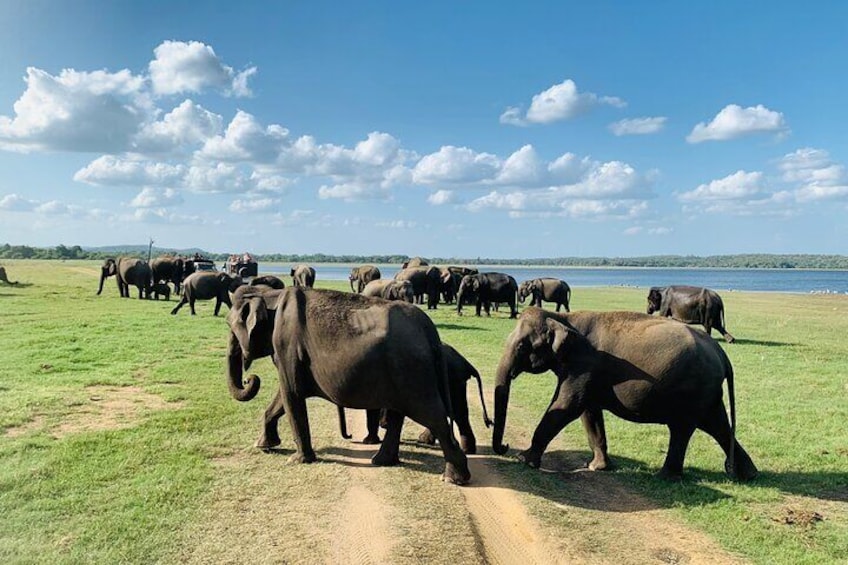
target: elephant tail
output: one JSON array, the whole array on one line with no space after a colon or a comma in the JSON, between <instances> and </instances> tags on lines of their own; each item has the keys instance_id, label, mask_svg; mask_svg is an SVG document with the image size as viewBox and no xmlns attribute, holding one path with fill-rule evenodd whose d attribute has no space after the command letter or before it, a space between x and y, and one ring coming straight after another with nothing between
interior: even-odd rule
<instances>
[{"instance_id":1,"label":"elephant tail","mask_svg":"<svg viewBox=\"0 0 848 565\"><path fill-rule=\"evenodd\" d=\"M730 409L731 435L731 444L729 452L728 461L730 469L735 469L736 434L736 411L735 402L734 379L734 375L732 366L725 355L726 366L725 375L727 381Z\"/></svg>"},{"instance_id":2,"label":"elephant tail","mask_svg":"<svg viewBox=\"0 0 848 565\"><path fill-rule=\"evenodd\" d=\"M449 426L452 430L454 425L453 410L451 399L447 366L447 361L443 352L442 346L437 337L436 342L432 349L434 356L434 362L437 373L437 385L438 393L442 401L447 412Z\"/></svg>"},{"instance_id":3,"label":"elephant tail","mask_svg":"<svg viewBox=\"0 0 848 565\"><path fill-rule=\"evenodd\" d=\"M352 435L348 433L347 429L346 422L345 410L343 406L337 405L340 432L341 436L345 439L351 439Z\"/></svg>"},{"instance_id":4,"label":"elephant tail","mask_svg":"<svg viewBox=\"0 0 848 565\"><path fill-rule=\"evenodd\" d=\"M468 362L469 372L477 381L480 397L483 413L485 426L488 428L493 424L488 415L486 406L484 398L482 381L481 377L479 373L474 366L469 363Z\"/></svg>"}]
</instances>

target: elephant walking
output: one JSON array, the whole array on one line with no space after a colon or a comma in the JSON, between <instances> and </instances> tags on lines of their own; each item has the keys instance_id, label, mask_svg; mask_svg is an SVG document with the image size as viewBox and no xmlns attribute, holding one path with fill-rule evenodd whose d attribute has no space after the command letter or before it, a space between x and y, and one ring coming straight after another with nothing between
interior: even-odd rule
<instances>
[{"instance_id":1,"label":"elephant walking","mask_svg":"<svg viewBox=\"0 0 848 565\"><path fill-rule=\"evenodd\" d=\"M216 300L214 315L218 315L222 304L226 304L229 308L233 308L229 293L234 291L244 283L239 276L234 277L226 273L204 271L200 271L191 274L184 282L181 300L171 311L171 315L176 315L183 305L189 303L191 315L195 315L195 301L200 300L209 300L214 298Z\"/></svg>"},{"instance_id":2,"label":"elephant walking","mask_svg":"<svg viewBox=\"0 0 848 565\"><path fill-rule=\"evenodd\" d=\"M352 268L349 277L350 284L352 292L362 293L365 286L370 282L381 278L381 273L378 267L371 265L364 265ZM354 281L358 282L355 290L354 288Z\"/></svg>"},{"instance_id":3,"label":"elephant walking","mask_svg":"<svg viewBox=\"0 0 848 565\"><path fill-rule=\"evenodd\" d=\"M116 260L111 258L105 260L101 268L101 273L97 295L101 295L105 279L111 276L115 276L121 298L129 298L129 285L137 286L139 300L149 293L149 289L153 281L151 268L147 262L136 258L121 257Z\"/></svg>"},{"instance_id":4,"label":"elephant walking","mask_svg":"<svg viewBox=\"0 0 848 565\"><path fill-rule=\"evenodd\" d=\"M425 295L427 296L427 303L428 309L436 309L438 304L441 285L440 271L438 267L430 266L421 266L419 267L410 267L402 270L395 274L394 280L399 281L408 281L412 284L415 297L417 303L422 303Z\"/></svg>"},{"instance_id":5,"label":"elephant walking","mask_svg":"<svg viewBox=\"0 0 848 565\"><path fill-rule=\"evenodd\" d=\"M294 286L298 287L313 288L316 276L316 272L313 267L303 264L292 266L290 276L292 277Z\"/></svg>"},{"instance_id":6,"label":"elephant walking","mask_svg":"<svg viewBox=\"0 0 848 565\"><path fill-rule=\"evenodd\" d=\"M367 297L379 297L388 300L402 300L410 303L414 303L414 292L412 283L408 281L403 281L381 279L368 282L361 294Z\"/></svg>"},{"instance_id":7,"label":"elephant walking","mask_svg":"<svg viewBox=\"0 0 848 565\"><path fill-rule=\"evenodd\" d=\"M537 374L552 370L558 380L550 406L535 430L530 448L519 454L519 459L537 469L548 443L569 423L580 416L594 454L589 469L600 470L609 467L603 410L607 410L624 419L636 422L665 424L670 432L669 450L659 475L675 480L682 475L685 454L691 437L696 429L701 429L714 438L726 454L725 471L738 480L749 480L758 473L755 465L735 437L735 399L732 366L724 351L708 336L685 325L632 312L584 312L558 314L530 306L522 314L510 335L499 363L496 376L493 448L498 454L505 454L509 446L502 443L511 383L522 372ZM724 405L722 386L726 378L728 386L730 422Z\"/></svg>"},{"instance_id":8,"label":"elephant walking","mask_svg":"<svg viewBox=\"0 0 848 565\"><path fill-rule=\"evenodd\" d=\"M464 276L457 292L457 314L461 316L463 303L472 301L476 302L476 315L481 316L481 308L485 308L487 317L492 303L507 303L510 307L510 318L515 318L517 314L516 303L516 294L518 290L518 285L512 276L501 273L492 272Z\"/></svg>"},{"instance_id":9,"label":"elephant walking","mask_svg":"<svg viewBox=\"0 0 848 565\"><path fill-rule=\"evenodd\" d=\"M541 308L543 301L555 303L557 313L562 305L566 312L570 312L569 303L570 302L571 290L568 284L564 281L552 278L537 278L524 281L518 286L518 301L523 303L527 296L532 296L531 305L536 306Z\"/></svg>"},{"instance_id":10,"label":"elephant walking","mask_svg":"<svg viewBox=\"0 0 848 565\"><path fill-rule=\"evenodd\" d=\"M716 292L706 288L680 285L682 286L653 287L649 290L647 314L658 312L663 317L670 317L683 323L703 325L707 334L711 334L712 327L718 330L728 343L733 343L735 339L725 328L724 321L724 308L722 299Z\"/></svg>"},{"instance_id":11,"label":"elephant walking","mask_svg":"<svg viewBox=\"0 0 848 565\"><path fill-rule=\"evenodd\" d=\"M6 271L4 267L0 266L0 282L4 282L10 285L17 285L19 281L11 281L8 279Z\"/></svg>"},{"instance_id":12,"label":"elephant walking","mask_svg":"<svg viewBox=\"0 0 848 565\"><path fill-rule=\"evenodd\" d=\"M161 282L173 284L175 294L180 294L182 282L185 277L185 270L184 261L181 257L169 256L161 256L151 261L150 266L152 273L152 283L159 283Z\"/></svg>"},{"instance_id":13,"label":"elephant walking","mask_svg":"<svg viewBox=\"0 0 848 565\"><path fill-rule=\"evenodd\" d=\"M262 285L274 289L281 289L285 288L285 284L280 278L273 275L263 275L261 276L253 277L248 284L251 286L257 286Z\"/></svg>"},{"instance_id":14,"label":"elephant walking","mask_svg":"<svg viewBox=\"0 0 848 565\"><path fill-rule=\"evenodd\" d=\"M277 427L278 419L286 414L298 449L289 461L304 463L315 461L308 421L306 398L318 396L344 407L363 409L387 409L387 434L372 463L376 465L398 464L401 429L405 416L431 429L441 445L446 462L443 478L450 483L465 484L470 478L466 457L457 444L448 422L448 386L440 340L434 324L426 314L413 305L397 301L391 302L328 290L288 288L283 290L261 292L239 291L235 296L236 301L227 318L230 328L228 370L230 393L239 401L255 397L260 385L259 377L252 375L243 383L243 371L248 369L254 359L272 354L280 379L280 388L265 413L263 429L256 447L268 449L281 444Z\"/></svg>"}]
</instances>

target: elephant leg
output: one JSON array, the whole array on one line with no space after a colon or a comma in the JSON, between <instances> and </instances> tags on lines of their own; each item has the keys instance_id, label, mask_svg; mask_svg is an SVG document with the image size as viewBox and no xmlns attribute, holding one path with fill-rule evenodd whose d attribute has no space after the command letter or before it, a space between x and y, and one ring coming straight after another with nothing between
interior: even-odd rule
<instances>
[{"instance_id":1,"label":"elephant leg","mask_svg":"<svg viewBox=\"0 0 848 565\"><path fill-rule=\"evenodd\" d=\"M714 325L715 329L721 333L727 343L733 343L736 339L728 332L720 321L716 321Z\"/></svg>"},{"instance_id":2,"label":"elephant leg","mask_svg":"<svg viewBox=\"0 0 848 565\"><path fill-rule=\"evenodd\" d=\"M510 308L510 319L514 319L517 318L518 312L516 307L516 303L514 297L508 302L508 304Z\"/></svg>"},{"instance_id":3,"label":"elephant leg","mask_svg":"<svg viewBox=\"0 0 848 565\"><path fill-rule=\"evenodd\" d=\"M283 406L294 437L297 449L295 453L289 458L289 463L311 463L318 460L312 446L306 403L306 399L296 395L293 391L287 390L282 393ZM287 380L283 377L283 381Z\"/></svg>"},{"instance_id":4,"label":"elephant leg","mask_svg":"<svg viewBox=\"0 0 848 565\"><path fill-rule=\"evenodd\" d=\"M658 474L659 477L666 480L677 481L682 479L683 465L687 448L696 426L686 423L676 423L669 425L670 437L669 446L665 461Z\"/></svg>"},{"instance_id":5,"label":"elephant leg","mask_svg":"<svg viewBox=\"0 0 848 565\"><path fill-rule=\"evenodd\" d=\"M587 435L589 445L593 452L593 459L588 464L588 468L593 471L609 469L612 465L608 455L604 420L602 409L594 407L585 410L581 416L581 420Z\"/></svg>"},{"instance_id":6,"label":"elephant leg","mask_svg":"<svg viewBox=\"0 0 848 565\"><path fill-rule=\"evenodd\" d=\"M454 415L454 421L456 422L459 433L460 446L463 452L467 454L476 454L476 439L470 424L467 399L465 393L465 383L463 383L462 394L454 393L451 398Z\"/></svg>"},{"instance_id":7,"label":"elephant leg","mask_svg":"<svg viewBox=\"0 0 848 565\"><path fill-rule=\"evenodd\" d=\"M745 481L752 479L757 476L758 470L748 454L740 444L733 437L732 431L728 420L725 406L723 402L719 402L717 408L707 414L698 427L715 439L726 455L725 468L727 474L736 480ZM731 444L733 450L731 454Z\"/></svg>"},{"instance_id":8,"label":"elephant leg","mask_svg":"<svg viewBox=\"0 0 848 565\"><path fill-rule=\"evenodd\" d=\"M518 454L518 459L533 468L539 468L541 463L541 456L555 436L559 434L565 426L579 417L584 411L585 402L581 395L576 394L572 387L560 381L555 391L549 407L537 426L532 439L531 446L526 450Z\"/></svg>"},{"instance_id":9,"label":"elephant leg","mask_svg":"<svg viewBox=\"0 0 848 565\"><path fill-rule=\"evenodd\" d=\"M186 304L188 301L186 297L185 292L176 306L172 309L171 313L172 315L176 315L182 306Z\"/></svg>"},{"instance_id":10,"label":"elephant leg","mask_svg":"<svg viewBox=\"0 0 848 565\"><path fill-rule=\"evenodd\" d=\"M222 303L221 297L217 297L215 306L214 311L214 316L218 316L219 314Z\"/></svg>"},{"instance_id":11,"label":"elephant leg","mask_svg":"<svg viewBox=\"0 0 848 565\"><path fill-rule=\"evenodd\" d=\"M381 446L377 453L371 459L372 464L378 466L391 466L399 464L399 448L401 431L404 419L404 415L400 412L393 410L387 410L386 413L387 426L385 435Z\"/></svg>"},{"instance_id":12,"label":"elephant leg","mask_svg":"<svg viewBox=\"0 0 848 565\"><path fill-rule=\"evenodd\" d=\"M366 412L367 434L365 438L362 441L363 444L377 444L382 443L378 433L380 423L381 409L368 409Z\"/></svg>"},{"instance_id":13,"label":"elephant leg","mask_svg":"<svg viewBox=\"0 0 848 565\"><path fill-rule=\"evenodd\" d=\"M190 311L192 316L196 315L195 306L195 299L193 296L189 298L189 303Z\"/></svg>"},{"instance_id":14,"label":"elephant leg","mask_svg":"<svg viewBox=\"0 0 848 565\"><path fill-rule=\"evenodd\" d=\"M279 419L285 412L283 397L279 389L271 403L265 411L263 418L263 425L262 432L254 447L261 449L268 450L281 444L281 442L278 431L278 423Z\"/></svg>"},{"instance_id":15,"label":"elephant leg","mask_svg":"<svg viewBox=\"0 0 848 565\"><path fill-rule=\"evenodd\" d=\"M428 445L435 445L436 441L435 437L430 429L426 428L419 434L418 442Z\"/></svg>"},{"instance_id":16,"label":"elephant leg","mask_svg":"<svg viewBox=\"0 0 848 565\"><path fill-rule=\"evenodd\" d=\"M458 445L451 428L448 424L447 414L440 400L427 403L413 402L409 407L408 417L430 430L442 449L446 461L445 470L442 476L444 481L460 485L468 483L470 479L470 473L467 462L467 458Z\"/></svg>"},{"instance_id":17,"label":"elephant leg","mask_svg":"<svg viewBox=\"0 0 848 565\"><path fill-rule=\"evenodd\" d=\"M560 302L557 302L556 305L556 312L559 313L562 305Z\"/></svg>"}]
</instances>

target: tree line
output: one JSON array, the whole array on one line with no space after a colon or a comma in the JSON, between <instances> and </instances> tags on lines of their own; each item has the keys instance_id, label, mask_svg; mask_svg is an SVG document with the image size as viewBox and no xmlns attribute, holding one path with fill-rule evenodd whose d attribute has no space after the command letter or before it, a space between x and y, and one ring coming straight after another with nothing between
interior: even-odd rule
<instances>
[{"instance_id":1,"label":"tree line","mask_svg":"<svg viewBox=\"0 0 848 565\"><path fill-rule=\"evenodd\" d=\"M848 270L848 256L840 255L794 254L733 254L704 256L686 255L661 255L638 257L572 257L509 259L481 257L433 257L427 258L432 264L503 265L561 267L725 268L792 269L829 269ZM0 259L44 259L57 260L80 259L97 260L124 254L146 257L147 246L135 246L85 249L80 246L33 247L7 244L0 246ZM260 262L295 263L352 263L401 264L410 257L404 254L358 255L297 254L253 254L254 258ZM196 249L184 250L153 247L153 257L168 254L193 255L198 252L202 255L217 262L224 262L230 254L205 252Z\"/></svg>"}]
</instances>

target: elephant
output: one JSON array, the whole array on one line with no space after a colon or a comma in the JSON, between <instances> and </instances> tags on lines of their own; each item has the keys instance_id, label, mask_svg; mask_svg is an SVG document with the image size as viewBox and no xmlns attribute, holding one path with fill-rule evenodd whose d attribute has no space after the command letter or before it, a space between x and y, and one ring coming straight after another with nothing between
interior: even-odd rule
<instances>
[{"instance_id":1,"label":"elephant","mask_svg":"<svg viewBox=\"0 0 848 565\"><path fill-rule=\"evenodd\" d=\"M182 282L185 277L185 268L184 261L181 257L169 256L161 256L151 261L150 266L152 273L152 282L157 283L161 282L172 283L174 287L174 293L179 294L181 289Z\"/></svg>"},{"instance_id":2,"label":"elephant","mask_svg":"<svg viewBox=\"0 0 848 565\"><path fill-rule=\"evenodd\" d=\"M401 300L410 303L414 303L414 295L413 286L410 281L400 281L385 279L378 279L370 282L366 285L361 294L368 297L378 297L389 300Z\"/></svg>"},{"instance_id":3,"label":"elephant","mask_svg":"<svg viewBox=\"0 0 848 565\"><path fill-rule=\"evenodd\" d=\"M256 286L261 285L275 289L281 289L285 288L285 284L283 280L273 275L264 275L260 276L254 277L250 280L249 286Z\"/></svg>"},{"instance_id":4,"label":"elephant","mask_svg":"<svg viewBox=\"0 0 848 565\"><path fill-rule=\"evenodd\" d=\"M409 268L418 267L429 266L429 262L427 260L420 257L414 257L402 263L401 269L405 269Z\"/></svg>"},{"instance_id":5,"label":"elephant","mask_svg":"<svg viewBox=\"0 0 848 565\"><path fill-rule=\"evenodd\" d=\"M260 378L253 374L243 381L243 372L249 369L254 359L272 355L280 380L280 387L265 413L263 428L256 447L267 450L281 444L277 426L279 418L286 413L297 447L289 462L310 463L317 460L311 442L305 399L317 396L344 407L362 409L387 409L387 433L379 450L372 459L374 465L397 465L401 429L405 416L431 429L441 445L446 462L443 480L463 485L471 479L466 457L457 443L448 420L450 402L447 377L440 340L435 326L428 316L415 306L399 301L393 302L330 290L289 287L283 290L259 292L238 291L227 319L230 329L227 370L230 394L239 401L251 400L259 392Z\"/></svg>"},{"instance_id":6,"label":"elephant","mask_svg":"<svg viewBox=\"0 0 848 565\"><path fill-rule=\"evenodd\" d=\"M556 311L559 312L561 306L564 306L565 312L570 312L569 303L570 302L571 290L568 284L562 280L551 278L538 278L524 281L518 286L518 301L523 303L527 296L532 296L531 304L541 308L543 301L556 303Z\"/></svg>"},{"instance_id":7,"label":"elephant","mask_svg":"<svg viewBox=\"0 0 848 565\"><path fill-rule=\"evenodd\" d=\"M473 268L461 266L448 266L447 268L451 273L456 274L460 276L460 278L469 275L479 274L479 270L477 268Z\"/></svg>"},{"instance_id":8,"label":"elephant","mask_svg":"<svg viewBox=\"0 0 848 565\"><path fill-rule=\"evenodd\" d=\"M594 456L588 466L591 471L610 467L603 415L604 409L628 421L665 424L670 432L669 448L659 476L673 480L681 478L687 446L694 431L699 428L712 436L726 453L725 471L736 480L750 480L758 473L754 463L736 439L735 401L732 365L722 348L704 333L680 323L635 312L580 312L561 314L530 306L522 313L509 336L496 373L493 449L502 456L509 448L503 441L511 381L523 372L538 374L551 370L558 380L550 405L536 428L530 447L519 454L519 459L531 467L538 468L548 443L569 423L580 416ZM730 410L730 424L723 400L722 384L727 379Z\"/></svg>"},{"instance_id":9,"label":"elephant","mask_svg":"<svg viewBox=\"0 0 848 565\"><path fill-rule=\"evenodd\" d=\"M453 272L447 267L439 267L440 285L439 289L443 300L445 304L452 304L455 299L457 290L461 280L461 276Z\"/></svg>"},{"instance_id":10,"label":"elephant","mask_svg":"<svg viewBox=\"0 0 848 565\"><path fill-rule=\"evenodd\" d=\"M170 300L171 289L169 285L161 282L158 282L151 285L150 290L150 295L158 301L161 295L166 301Z\"/></svg>"},{"instance_id":11,"label":"elephant","mask_svg":"<svg viewBox=\"0 0 848 565\"><path fill-rule=\"evenodd\" d=\"M140 300L148 295L150 286L152 282L152 272L148 262L135 258L123 257L117 259L107 258L102 266L97 295L102 293L104 281L107 277L115 276L121 298L129 298L129 285L138 287L138 296Z\"/></svg>"},{"instance_id":12,"label":"elephant","mask_svg":"<svg viewBox=\"0 0 848 565\"><path fill-rule=\"evenodd\" d=\"M417 303L422 303L424 294L427 296L427 304L428 310L437 308L441 283L440 272L437 267L429 266L423 266L404 269L395 274L394 280L399 281L408 281L412 284L415 297Z\"/></svg>"},{"instance_id":13,"label":"elephant","mask_svg":"<svg viewBox=\"0 0 848 565\"><path fill-rule=\"evenodd\" d=\"M0 266L0 281L4 282L10 285L17 285L19 281L11 281L8 279L6 271L4 267Z\"/></svg>"},{"instance_id":14,"label":"elephant","mask_svg":"<svg viewBox=\"0 0 848 565\"><path fill-rule=\"evenodd\" d=\"M460 284L457 296L457 315L462 315L463 301L472 297L476 302L476 315L480 317L481 307L485 307L486 316L489 315L491 303L507 303L510 307L510 318L515 318L517 314L516 303L516 296L518 285L513 277L502 273L490 272L464 276Z\"/></svg>"},{"instance_id":15,"label":"elephant","mask_svg":"<svg viewBox=\"0 0 848 565\"><path fill-rule=\"evenodd\" d=\"M736 340L724 327L724 308L722 299L716 292L706 288L689 286L669 286L667 287L651 287L647 299L647 314L658 312L663 317L670 317L683 323L703 325L707 334L711 334L712 327L718 330L729 344Z\"/></svg>"},{"instance_id":16,"label":"elephant","mask_svg":"<svg viewBox=\"0 0 848 565\"><path fill-rule=\"evenodd\" d=\"M290 276L292 277L294 286L312 288L314 284L316 273L313 267L303 264L298 264L291 268Z\"/></svg>"},{"instance_id":17,"label":"elephant","mask_svg":"<svg viewBox=\"0 0 848 565\"><path fill-rule=\"evenodd\" d=\"M232 309L232 304L229 293L234 291L243 284L243 280L238 276L234 277L226 273L208 271L194 272L184 281L182 298L170 313L175 316L182 306L188 302L192 316L196 314L194 305L196 300L209 300L215 298L216 302L214 312L215 317L219 314L222 302Z\"/></svg>"},{"instance_id":18,"label":"elephant","mask_svg":"<svg viewBox=\"0 0 848 565\"><path fill-rule=\"evenodd\" d=\"M350 284L352 292L362 293L364 288L367 283L381 278L381 274L379 268L373 265L364 265L352 268L349 277ZM357 288L354 290L354 281L357 281Z\"/></svg>"}]
</instances>

